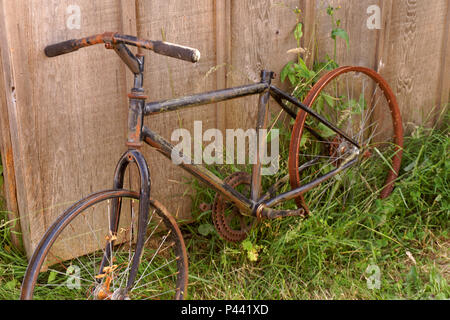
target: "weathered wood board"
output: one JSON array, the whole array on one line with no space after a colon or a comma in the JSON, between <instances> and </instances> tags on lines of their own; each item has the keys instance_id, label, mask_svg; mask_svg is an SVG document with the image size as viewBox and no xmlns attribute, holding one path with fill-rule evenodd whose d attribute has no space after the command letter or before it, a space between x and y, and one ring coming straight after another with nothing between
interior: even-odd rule
<instances>
[{"instance_id":1,"label":"weathered wood board","mask_svg":"<svg viewBox=\"0 0 450 320\"><path fill-rule=\"evenodd\" d=\"M391 85L397 97L402 113L404 125L408 134L418 125L424 124L433 125L436 120L436 115L440 113L440 109L447 103L450 90L449 83L450 73L444 68L450 57L446 44L448 37L448 25L450 0L437 0L432 2L424 1L385 1L386 12L391 12L386 19L386 34L383 45L384 49L380 56L379 71ZM447 96L447 101L443 101L443 96Z\"/></svg>"},{"instance_id":2,"label":"weathered wood board","mask_svg":"<svg viewBox=\"0 0 450 320\"><path fill-rule=\"evenodd\" d=\"M450 93L449 1L337 0L197 0L191 1L109 0L99 1L77 0L50 1L2 0L0 4L0 84L1 148L7 200L11 219L20 215L24 246L29 256L44 232L61 211L76 200L92 192L111 187L115 164L125 149L127 106L126 94L131 86L131 75L114 53L98 45L52 59L45 57L42 49L51 43L108 31L117 31L155 40L161 39L197 48L202 52L202 60L196 65L146 52L145 88L151 100L165 99L258 81L261 68L277 72L274 84L288 88L278 80L282 67L296 56L286 52L296 46L293 32L296 22L294 7L302 9L301 19L304 24L303 46L313 50L307 60L310 66L314 57L322 59L326 53L333 53L333 44L330 38L331 21L325 10L328 5L342 6L337 15L350 37L349 49L342 40L337 43L336 54L340 65L349 64L363 65L379 71L388 81L398 98L405 126L412 129L411 124L435 124L438 112L448 105ZM185 128L193 132L194 121L202 121L203 131L212 128L254 128L258 101L256 97L153 116L146 120L146 125L169 140L174 129ZM189 175L153 150L147 150L153 185L152 196L161 201L177 219L190 220L191 214ZM373 14L369 6L379 7L381 25L379 29L369 29L366 22ZM73 245L73 255L81 254L83 249ZM437 110L427 117L434 106Z\"/></svg>"},{"instance_id":3,"label":"weathered wood board","mask_svg":"<svg viewBox=\"0 0 450 320\"><path fill-rule=\"evenodd\" d=\"M69 1L34 1L2 1L1 8L6 29L0 30L8 43L2 43L3 67L12 71L5 75L8 85L3 88L9 97L6 104L10 127L9 133L12 143L18 208L20 213L25 248L29 254L52 222L69 204L93 191L110 188L116 159L125 151L125 145L116 142L125 140L127 111L121 95L125 92L123 69L116 55L99 46L85 49L75 53L50 59L44 56L43 48L50 43L121 28L119 1L77 1L82 13L80 29L71 29L67 27Z\"/></svg>"}]
</instances>

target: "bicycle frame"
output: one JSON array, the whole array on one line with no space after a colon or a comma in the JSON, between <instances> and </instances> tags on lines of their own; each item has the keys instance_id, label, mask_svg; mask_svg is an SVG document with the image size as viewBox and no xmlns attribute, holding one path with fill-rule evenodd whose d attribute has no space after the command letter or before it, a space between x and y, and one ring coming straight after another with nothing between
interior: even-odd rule
<instances>
[{"instance_id":1,"label":"bicycle frame","mask_svg":"<svg viewBox=\"0 0 450 320\"><path fill-rule=\"evenodd\" d=\"M120 163L133 152L133 158L138 160L145 164L145 160L139 150L143 141L171 160L175 147L159 135L143 125L144 116L149 117L156 114L179 110L183 108L199 106L254 95L259 95L259 100L256 129L263 129L267 126L268 110L268 104L270 96L292 117L296 118L296 113L282 101L285 100L308 113L336 133L355 146L352 155L341 163L339 167L325 175L298 188L272 198L271 196L283 184L277 183L272 186L267 193L261 195L261 164L258 151L256 161L252 168L251 183L251 197L247 198L227 184L205 167L194 163L190 156L179 152L179 157L184 160L179 166L216 191L222 194L236 205L243 215L269 219L288 216L304 216L306 211L302 208L295 210L277 210L273 209L276 205L299 196L350 167L356 163L356 157L359 153L359 145L334 125L293 97L271 84L273 73L268 71L261 71L261 82L247 85L187 96L181 98L145 103L147 97L142 93L144 56L139 55L135 56L125 45L120 44L113 47L118 54L135 75L134 87L128 96L130 100L128 136L127 144L130 150L123 156ZM123 173L128 165L120 165L116 171L114 188L119 188L123 186ZM258 150L262 141L257 137ZM319 134L313 130L307 127L315 136ZM142 172L141 178L146 175ZM147 193L146 189L140 191Z\"/></svg>"},{"instance_id":2,"label":"bicycle frame","mask_svg":"<svg viewBox=\"0 0 450 320\"><path fill-rule=\"evenodd\" d=\"M257 83L187 96L181 98L147 103L143 88L144 70L144 55L134 55L126 45L152 50L156 53L196 63L200 57L200 52L195 49L165 42L147 40L117 33L105 32L105 33L79 39L68 40L47 46L44 51L47 56L51 57L72 52L87 46L104 43L106 48L114 50L134 75L134 85L128 95L129 105L127 143L128 149L122 156L115 167L113 189L91 195L74 205L60 217L46 233L34 254L23 284L27 295L21 298L31 298L39 270L49 250L56 238L69 223L84 210L97 202L112 199L108 220L110 232L97 275L106 275L105 267L114 260L109 258L116 240L112 236L117 234L121 212L122 197L139 198L139 207L134 254L130 265L126 289L120 288L119 297L126 298L136 279L139 265L145 244L146 229L149 218L151 182L149 168L141 149L145 143L155 149L170 160L175 153L183 161L178 165L186 171L233 203L239 210L240 214L251 217L271 219L288 216L308 216L307 208L302 208L302 202L296 210L276 210L276 206L288 200L300 197L305 193L354 165L363 154L360 146L332 123L287 93L272 84L273 72L262 70L261 81ZM297 119L297 113L290 105L300 109L323 124L350 144L348 157L339 161L335 169L314 180L299 187L275 196L283 185L295 174L318 161L320 155L302 165L289 166L289 174L276 182L262 194L262 164L259 153L266 139L256 135L257 156L252 168L249 197L245 196L232 187L234 177L223 180L205 167L192 161L190 154L184 154L162 137L144 125L144 117L150 117L156 114L225 101L258 94L259 98L257 114L256 131L267 128L270 96L276 101L284 111L297 121L293 131L296 138L290 142L299 143L303 128L321 142L330 143L328 139L322 137L319 132L305 124L305 114L301 113ZM123 189L126 170L131 163L136 164L140 176L139 193ZM393 118L393 123L402 123L394 95L385 93L386 98L390 97L389 105ZM400 137L397 141L400 148L403 144L402 128L397 126L395 134ZM308 95L308 101L313 101L320 91L313 88ZM290 159L297 160L298 143L293 150L291 143ZM383 88L389 91L388 85L376 78ZM387 181L391 183L398 173L393 173ZM110 295L108 283L106 290L106 297L114 297ZM248 174L239 172L245 176L245 184L248 184ZM94 293L99 297L104 291L101 286L101 291ZM401 158L399 156L396 166L398 171ZM101 277L95 277L98 284L102 282ZM131 230L135 229L133 220ZM338 72L350 71L343 69ZM183 266L187 269L187 262ZM361 69L352 68L357 71Z\"/></svg>"}]
</instances>

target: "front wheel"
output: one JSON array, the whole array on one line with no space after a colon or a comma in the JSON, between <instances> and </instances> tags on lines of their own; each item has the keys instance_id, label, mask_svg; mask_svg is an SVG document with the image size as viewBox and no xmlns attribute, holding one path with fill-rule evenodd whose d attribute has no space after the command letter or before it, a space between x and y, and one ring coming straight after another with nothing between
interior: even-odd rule
<instances>
[{"instance_id":1,"label":"front wheel","mask_svg":"<svg viewBox=\"0 0 450 320\"><path fill-rule=\"evenodd\" d=\"M137 213L139 193L125 190L109 190L93 194L81 200L65 211L54 223L45 234L38 245L31 259L22 284L21 299L102 299L106 300L125 299L183 299L186 293L188 274L188 263L186 250L182 235L175 220L160 203L150 198L150 209L145 244L134 283L127 283L134 255L134 246L137 236ZM114 231L111 231L111 205L120 203L120 218Z\"/></svg>"}]
</instances>

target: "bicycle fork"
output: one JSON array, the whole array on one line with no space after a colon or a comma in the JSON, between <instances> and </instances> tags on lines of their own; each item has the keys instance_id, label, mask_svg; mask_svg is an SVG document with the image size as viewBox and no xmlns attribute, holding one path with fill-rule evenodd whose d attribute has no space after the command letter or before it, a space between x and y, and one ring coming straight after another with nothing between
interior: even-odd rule
<instances>
[{"instance_id":1,"label":"bicycle fork","mask_svg":"<svg viewBox=\"0 0 450 320\"><path fill-rule=\"evenodd\" d=\"M109 292L109 283L100 285L96 298L107 299L126 299L135 281L144 246L150 206L150 194L151 182L149 169L145 158L139 150L142 145L142 139L143 117L146 97L143 93L143 84L144 56L138 55L136 56L128 50L127 46L121 45L112 47L116 52L134 74L134 86L128 95L129 99L128 132L126 145L128 146L129 150L123 154L118 163L115 170L114 177L113 189L122 189L124 184L124 179L126 170L131 163L135 163L138 169L140 178L140 191L137 234L134 255L132 259L131 265L127 266L129 271L126 288L118 290L121 292ZM119 225L122 203L120 198L117 198L112 201L110 223L109 230L110 234L100 266L99 274L105 274L105 267L114 265L114 261L111 261L114 241L117 237ZM134 237L131 233L130 237Z\"/></svg>"}]
</instances>

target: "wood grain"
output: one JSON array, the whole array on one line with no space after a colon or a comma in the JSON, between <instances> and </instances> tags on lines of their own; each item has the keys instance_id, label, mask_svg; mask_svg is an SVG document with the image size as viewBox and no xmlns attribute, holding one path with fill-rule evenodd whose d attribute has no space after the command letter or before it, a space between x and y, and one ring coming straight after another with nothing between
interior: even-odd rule
<instances>
[{"instance_id":1,"label":"wood grain","mask_svg":"<svg viewBox=\"0 0 450 320\"><path fill-rule=\"evenodd\" d=\"M8 219L12 222L11 231L11 239L12 243L16 248L23 249L20 219L16 185L14 164L13 147L11 136L11 130L9 118L9 109L14 106L14 100L12 80L11 60L9 47L7 37L3 3L0 3L0 43L2 44L0 47L0 150L3 169L3 181L4 195L6 202L6 208L8 211Z\"/></svg>"},{"instance_id":2,"label":"wood grain","mask_svg":"<svg viewBox=\"0 0 450 320\"><path fill-rule=\"evenodd\" d=\"M198 0L186 2L170 0L168 1L138 1L137 31L139 36L146 39L163 40L196 48L201 52L201 61L195 64L151 53L147 55L144 85L150 100L158 100L174 98L203 91L213 90L217 88L217 76L209 71L216 66L216 41L214 36L215 22L214 2L207 0ZM193 177L156 152L145 150L145 154L149 163L152 179L152 197L160 200L176 218L186 220L191 218L191 195L193 190L190 186ZM145 120L146 126L170 141L172 132L178 128L188 129L193 136L194 121L202 121L203 131L216 126L216 105L209 105L180 111L152 116Z\"/></svg>"},{"instance_id":3,"label":"wood grain","mask_svg":"<svg viewBox=\"0 0 450 320\"><path fill-rule=\"evenodd\" d=\"M89 48L79 52L50 59L44 56L43 48L50 43L102 32L106 30L117 30L120 26L119 6L117 1L105 1L101 3L86 1L79 2L82 14L82 29L67 30L65 21L68 1L48 1L46 7L37 2L14 1L4 7L8 41L12 55L10 63L13 69L12 84L15 98L9 106L18 199L23 226L25 246L29 255L44 232L65 207L74 201L96 190L110 188L116 160L126 148L121 142L125 140L127 110L120 95L123 84L123 69L115 55L100 46ZM19 17L15 12L22 12Z\"/></svg>"},{"instance_id":4,"label":"wood grain","mask_svg":"<svg viewBox=\"0 0 450 320\"><path fill-rule=\"evenodd\" d=\"M441 59L441 71L438 88L437 87L438 106L435 114L434 119L432 119L431 125L435 124L442 125L444 120L443 114L448 108L450 104L450 1L447 1L447 8L444 28L443 33Z\"/></svg>"},{"instance_id":5,"label":"wood grain","mask_svg":"<svg viewBox=\"0 0 450 320\"><path fill-rule=\"evenodd\" d=\"M435 109L442 97L442 93L437 93L442 68L443 38L448 31L445 27L448 9L448 0L441 0L433 1L433 5L423 1L410 0L408 1L392 1L391 15L389 23L389 35L385 38L384 51L379 63L386 65L381 71L382 76L390 83L398 100L407 134L414 130L415 126L423 124L431 125Z\"/></svg>"},{"instance_id":6,"label":"wood grain","mask_svg":"<svg viewBox=\"0 0 450 320\"><path fill-rule=\"evenodd\" d=\"M296 23L296 17L292 10L301 5L301 1L285 1L281 2L268 0L260 1L251 0L247 1L232 1L231 16L232 33L231 38L231 71L228 78L229 85L233 86L260 81L260 72L264 69L276 72L276 78L273 82L277 85L288 88L280 83L280 74L281 70L287 62L296 57L291 54L287 54L288 50L296 47L296 42L293 33ZM256 128L256 115L258 103L258 97L251 97L239 100L231 105L227 110L227 128ZM279 108L275 106L270 110L276 114Z\"/></svg>"},{"instance_id":7,"label":"wood grain","mask_svg":"<svg viewBox=\"0 0 450 320\"><path fill-rule=\"evenodd\" d=\"M8 207L12 216L20 214L25 249L30 254L45 230L61 211L76 200L95 191L110 188L116 161L125 150L127 107L126 94L131 87L132 77L114 53L97 46L50 59L43 54L43 48L51 43L107 31L120 31L155 40L165 40L198 48L202 55L200 63L192 64L146 52L145 88L150 100L158 100L259 81L260 71L264 68L277 72L275 84L289 90L288 84L280 84L279 73L284 65L296 58L288 50L296 46L293 32L296 22L294 7L301 8L304 27L303 46L315 53L307 59L308 65L332 51L331 22L325 11L327 5L342 6L337 15L350 37L350 48L346 48L344 41L338 41L337 54L339 63L365 66L376 69L384 76L396 93L405 123L410 130L417 124L432 125L436 120L437 111L428 117L432 109L441 110L448 105L450 93L450 78L449 1L347 0L248 0L242 1L224 0L164 1L134 0L76 1L81 9L81 29L67 29L66 22L68 15L65 9L74 2L66 0L39 1L0 1L0 101L1 147ZM194 121L202 121L203 131L215 127L222 130L237 128L247 129L255 126L257 101L256 97L149 117L145 124L169 140L174 128L187 128L192 134ZM147 154L153 182L152 196L165 204L174 216L188 221L191 217L191 177L151 149ZM367 29L367 6L378 4L382 12L382 30ZM85 249L74 244L74 255Z\"/></svg>"},{"instance_id":8,"label":"wood grain","mask_svg":"<svg viewBox=\"0 0 450 320\"><path fill-rule=\"evenodd\" d=\"M379 34L379 30L367 28L367 20L369 16L367 13L367 8L372 5L380 5L381 1L365 0L353 0L345 1L334 0L330 1L316 1L316 17L317 35L316 40L318 59L324 61L326 53L333 59L334 46L334 42L331 38L331 32L333 28L331 17L327 13L328 4L334 7L341 7L335 13L334 18L341 21L340 28L346 30L349 36L349 48L343 39L337 37L337 48L336 52L337 62L340 66L349 65L357 65L371 68L375 68L376 64L376 51Z\"/></svg>"}]
</instances>

